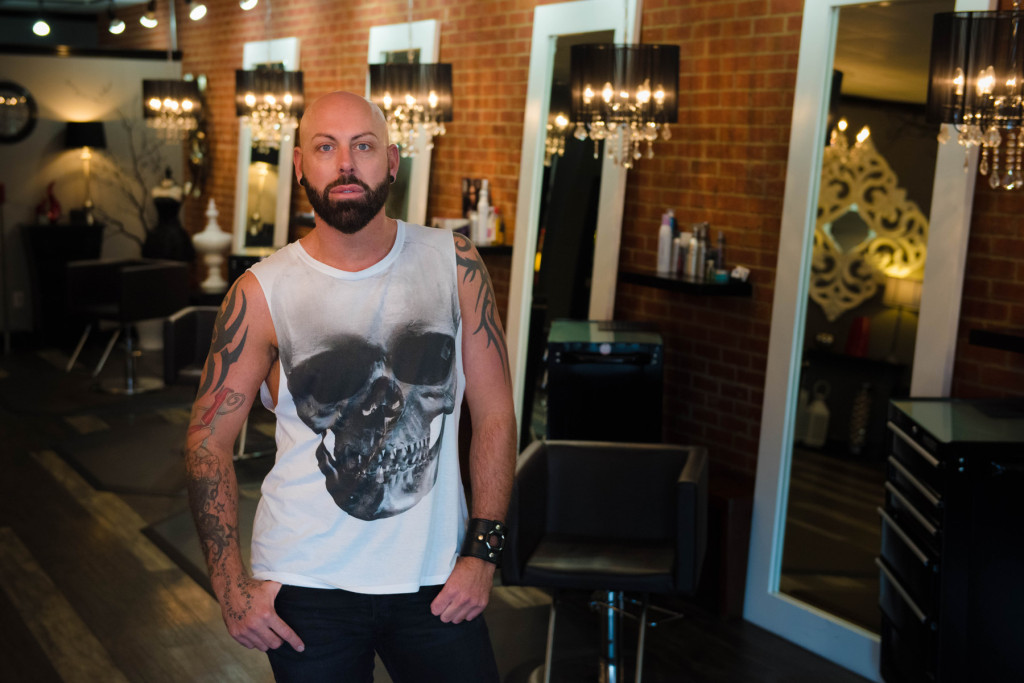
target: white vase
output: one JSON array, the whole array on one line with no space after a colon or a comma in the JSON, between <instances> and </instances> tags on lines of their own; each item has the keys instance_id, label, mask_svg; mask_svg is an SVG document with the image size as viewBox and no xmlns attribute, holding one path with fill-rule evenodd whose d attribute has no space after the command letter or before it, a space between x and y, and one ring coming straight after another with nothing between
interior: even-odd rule
<instances>
[{"instance_id":1,"label":"white vase","mask_svg":"<svg viewBox=\"0 0 1024 683\"><path fill-rule=\"evenodd\" d=\"M220 230L217 220L219 213L211 197L206 213L208 220L204 230L195 234L192 239L197 252L201 253L207 268L207 278L199 285L203 292L211 294L222 293L226 291L229 283L225 280L221 272L224 259L223 255L231 243L231 235Z\"/></svg>"}]
</instances>

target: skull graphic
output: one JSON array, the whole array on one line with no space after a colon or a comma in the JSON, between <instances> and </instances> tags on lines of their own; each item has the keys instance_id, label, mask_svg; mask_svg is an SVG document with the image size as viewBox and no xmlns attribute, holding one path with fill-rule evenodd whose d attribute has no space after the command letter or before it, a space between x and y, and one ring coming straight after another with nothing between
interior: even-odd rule
<instances>
[{"instance_id":1,"label":"skull graphic","mask_svg":"<svg viewBox=\"0 0 1024 683\"><path fill-rule=\"evenodd\" d=\"M322 438L315 455L328 490L338 507L358 519L371 520L398 515L418 503L432 488L436 479L445 417L453 413L456 389L454 336L415 325L396 328L380 342L353 335L342 335L326 342L325 349L295 363L285 375L300 419Z\"/></svg>"}]
</instances>

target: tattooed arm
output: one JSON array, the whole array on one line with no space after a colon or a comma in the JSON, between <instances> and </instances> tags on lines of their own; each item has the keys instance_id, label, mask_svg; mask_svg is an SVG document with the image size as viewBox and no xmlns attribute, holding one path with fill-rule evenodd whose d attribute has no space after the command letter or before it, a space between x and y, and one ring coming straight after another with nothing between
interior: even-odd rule
<instances>
[{"instance_id":1,"label":"tattooed arm","mask_svg":"<svg viewBox=\"0 0 1024 683\"><path fill-rule=\"evenodd\" d=\"M516 458L516 430L507 347L489 276L477 251L470 241L460 234L454 234L459 281L459 296L463 330L462 334L463 360L466 378L466 398L472 423L472 437L469 456L470 479L472 490L470 517L504 521L510 498ZM494 565L476 558L460 557L444 588L432 605L433 613L444 621L457 623L465 619L473 619L482 612L487 603L495 569Z\"/></svg>"},{"instance_id":2,"label":"tattooed arm","mask_svg":"<svg viewBox=\"0 0 1024 683\"><path fill-rule=\"evenodd\" d=\"M252 579L243 565L238 530L238 491L232 456L234 443L243 426L261 382L270 375L276 361L276 342L264 296L256 278L248 273L240 278L226 295L217 317L213 337L189 424L185 452L189 500L214 591L230 634L244 646L264 650L279 647L285 640L301 652L302 642L274 612L273 601L281 585Z\"/></svg>"}]
</instances>

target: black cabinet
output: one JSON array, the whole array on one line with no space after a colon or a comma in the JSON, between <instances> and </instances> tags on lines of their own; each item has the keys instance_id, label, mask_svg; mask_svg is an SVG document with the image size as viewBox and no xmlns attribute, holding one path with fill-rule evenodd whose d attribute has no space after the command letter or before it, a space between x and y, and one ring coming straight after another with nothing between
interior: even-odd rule
<instances>
[{"instance_id":1,"label":"black cabinet","mask_svg":"<svg viewBox=\"0 0 1024 683\"><path fill-rule=\"evenodd\" d=\"M1005 400L908 399L889 403L889 447L885 508L881 509L880 606L882 612L881 673L887 683L943 683L973 681L1024 681L1024 655L1019 654L1024 607L1024 403Z\"/></svg>"},{"instance_id":2,"label":"black cabinet","mask_svg":"<svg viewBox=\"0 0 1024 683\"><path fill-rule=\"evenodd\" d=\"M67 263L74 261L100 258L104 226L98 222L91 225L83 224L24 225L20 226L28 254L28 268L33 302L33 327L38 345L72 346L83 327L82 321L76 320L69 314L67 303Z\"/></svg>"}]
</instances>

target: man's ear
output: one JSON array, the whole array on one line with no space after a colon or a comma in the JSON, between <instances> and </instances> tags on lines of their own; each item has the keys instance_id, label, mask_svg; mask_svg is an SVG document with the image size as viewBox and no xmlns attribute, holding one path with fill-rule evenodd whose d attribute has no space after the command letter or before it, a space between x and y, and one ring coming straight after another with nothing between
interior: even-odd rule
<instances>
[{"instance_id":1,"label":"man's ear","mask_svg":"<svg viewBox=\"0 0 1024 683\"><path fill-rule=\"evenodd\" d=\"M400 154L398 146L392 143L388 148L389 175L392 177L397 177L400 163Z\"/></svg>"},{"instance_id":2,"label":"man's ear","mask_svg":"<svg viewBox=\"0 0 1024 683\"><path fill-rule=\"evenodd\" d=\"M303 180L301 158L302 160L302 152L300 147L297 144L293 149L293 168L296 178L301 186Z\"/></svg>"}]
</instances>

